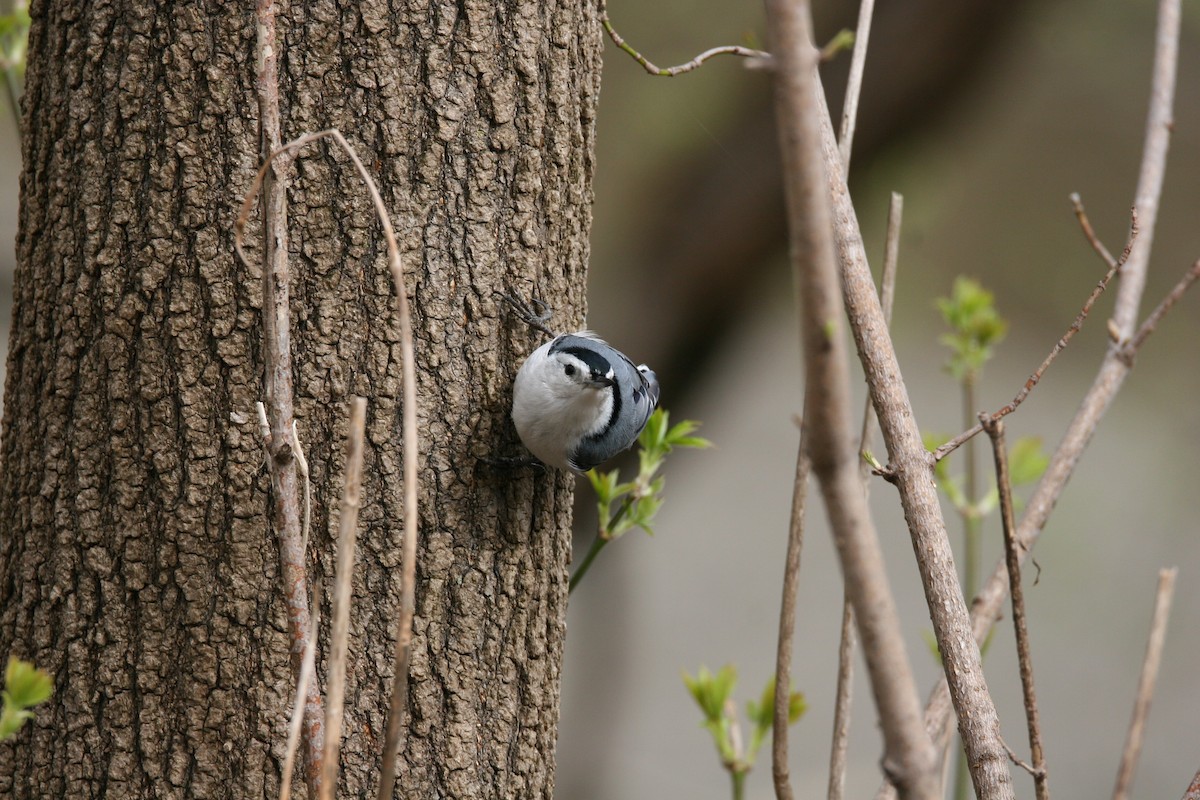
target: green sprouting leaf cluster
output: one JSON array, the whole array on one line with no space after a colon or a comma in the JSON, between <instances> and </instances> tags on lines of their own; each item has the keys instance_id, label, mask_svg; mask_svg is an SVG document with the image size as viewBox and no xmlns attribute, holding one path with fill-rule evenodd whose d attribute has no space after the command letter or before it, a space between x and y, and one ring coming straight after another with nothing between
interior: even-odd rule
<instances>
[{"instance_id":1,"label":"green sprouting leaf cluster","mask_svg":"<svg viewBox=\"0 0 1200 800\"><path fill-rule=\"evenodd\" d=\"M985 289L975 280L960 276L955 280L950 297L937 298L936 303L951 332L939 336L939 341L951 349L951 355L945 366L957 381L973 380L992 354L992 347L1003 339L1007 331L1008 323L996 312L993 293Z\"/></svg>"},{"instance_id":2,"label":"green sprouting leaf cluster","mask_svg":"<svg viewBox=\"0 0 1200 800\"><path fill-rule=\"evenodd\" d=\"M0 742L16 733L33 714L29 709L49 699L53 691L53 681L49 674L32 664L10 655L5 672L5 687L2 693L3 709L0 713Z\"/></svg>"},{"instance_id":3,"label":"green sprouting leaf cluster","mask_svg":"<svg viewBox=\"0 0 1200 800\"><path fill-rule=\"evenodd\" d=\"M599 518L599 536L606 540L618 538L632 528L639 527L652 535L652 521L662 505L663 477L657 474L669 453L676 448L711 448L711 441L692 435L699 427L699 423L688 419L670 427L668 412L660 407L653 412L638 439L639 471L633 481L621 483L619 470L603 472L596 469L590 470L587 475L596 494Z\"/></svg>"},{"instance_id":4,"label":"green sprouting leaf cluster","mask_svg":"<svg viewBox=\"0 0 1200 800\"><path fill-rule=\"evenodd\" d=\"M715 673L702 666L694 677L684 673L683 681L705 717L702 724L712 735L723 766L734 777L736 797L742 779L754 765L757 755L772 730L774 711L775 675L770 678L757 701L747 702L747 714L751 728L748 748L743 741L736 706L732 696L737 680L736 668L727 664ZM801 718L807 709L804 694L792 690L789 694L788 720L791 725Z\"/></svg>"},{"instance_id":5,"label":"green sprouting leaf cluster","mask_svg":"<svg viewBox=\"0 0 1200 800\"><path fill-rule=\"evenodd\" d=\"M0 70L6 71L12 70L19 74L23 74L25 66L28 34L31 20L27 9L22 3L10 13L0 15Z\"/></svg>"},{"instance_id":6,"label":"green sprouting leaf cluster","mask_svg":"<svg viewBox=\"0 0 1200 800\"><path fill-rule=\"evenodd\" d=\"M639 469L634 481L620 482L619 470L604 472L593 469L586 474L597 497L598 517L598 531L588 551L569 581L569 591L574 591L599 553L608 543L637 526L652 534L652 521L663 503L664 478L658 474L667 456L676 448L707 448L712 446L708 440L693 435L700 424L689 419L670 427L668 412L660 407L653 412L638 439Z\"/></svg>"}]
</instances>

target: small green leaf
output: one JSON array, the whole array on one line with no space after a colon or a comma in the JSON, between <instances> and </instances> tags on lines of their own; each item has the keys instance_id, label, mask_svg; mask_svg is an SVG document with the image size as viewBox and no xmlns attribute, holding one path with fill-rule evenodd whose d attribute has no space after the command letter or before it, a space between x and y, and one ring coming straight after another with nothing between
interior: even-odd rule
<instances>
[{"instance_id":1,"label":"small green leaf","mask_svg":"<svg viewBox=\"0 0 1200 800\"><path fill-rule=\"evenodd\" d=\"M10 656L6 667L5 680L6 697L17 707L28 708L44 702L49 699L53 692L53 680L48 673L35 667L32 663Z\"/></svg>"},{"instance_id":2,"label":"small green leaf","mask_svg":"<svg viewBox=\"0 0 1200 800\"><path fill-rule=\"evenodd\" d=\"M704 715L707 723L719 722L723 716L725 705L736 683L736 671L732 666L726 665L715 674L702 665L694 678L685 672L682 676L685 684Z\"/></svg>"},{"instance_id":3,"label":"small green leaf","mask_svg":"<svg viewBox=\"0 0 1200 800\"><path fill-rule=\"evenodd\" d=\"M9 704L9 699L5 691L4 696L5 707L0 716L0 742L17 733L27 720L33 718L33 712L19 709Z\"/></svg>"},{"instance_id":4,"label":"small green leaf","mask_svg":"<svg viewBox=\"0 0 1200 800\"><path fill-rule=\"evenodd\" d=\"M0 740L7 738L17 732L26 721L33 717L33 713L27 709L44 702L53 694L53 681L50 675L43 670L37 669L32 663L10 656L5 673L5 689L0 694L3 704L3 710L0 714Z\"/></svg>"},{"instance_id":5,"label":"small green leaf","mask_svg":"<svg viewBox=\"0 0 1200 800\"><path fill-rule=\"evenodd\" d=\"M1011 449L1009 456L1010 477L1014 486L1032 483L1038 480L1045 471L1049 463L1049 457L1042 448L1042 441L1040 437L1026 436L1016 440Z\"/></svg>"}]
</instances>

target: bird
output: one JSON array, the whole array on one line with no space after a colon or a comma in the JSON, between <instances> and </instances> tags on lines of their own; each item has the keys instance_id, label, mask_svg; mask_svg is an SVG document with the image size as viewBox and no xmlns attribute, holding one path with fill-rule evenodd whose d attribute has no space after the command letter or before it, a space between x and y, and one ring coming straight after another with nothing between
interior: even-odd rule
<instances>
[{"instance_id":1,"label":"bird","mask_svg":"<svg viewBox=\"0 0 1200 800\"><path fill-rule=\"evenodd\" d=\"M658 405L661 390L655 373L644 364L638 365L590 331L558 335L533 351L521 366L514 381L512 419L522 443L545 465L583 474L631 447Z\"/></svg>"}]
</instances>

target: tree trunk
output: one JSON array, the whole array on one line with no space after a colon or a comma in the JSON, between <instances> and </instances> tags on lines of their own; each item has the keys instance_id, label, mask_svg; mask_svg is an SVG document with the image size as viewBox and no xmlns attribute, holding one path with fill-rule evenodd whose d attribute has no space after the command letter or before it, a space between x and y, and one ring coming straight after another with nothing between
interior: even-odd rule
<instances>
[{"instance_id":1,"label":"tree trunk","mask_svg":"<svg viewBox=\"0 0 1200 800\"><path fill-rule=\"evenodd\" d=\"M16 295L6 391L0 488L0 652L31 658L55 676L56 696L13 742L0 747L0 795L7 797L276 797L293 682L255 402L262 398L261 274L240 269L231 251L234 214L259 162L252 6L205 0L154 4L112 0L34 0L27 87ZM421 530L408 734L401 753L399 797L551 797L574 478L554 473L498 472L477 457L519 452L507 413L515 367L538 340L497 303L495 291L537 292L559 310L553 323L566 330L582 320L601 41L592 3L330 0L282 7L280 23L283 137L336 125L359 148L396 220L414 304L421 449ZM289 192L296 412L312 475L314 506L310 578L331 581L347 397L360 393L370 399L359 552L354 588L341 795L361 797L375 791L394 653L402 513L398 333L379 227L345 158L321 146L301 153Z\"/></svg>"}]
</instances>

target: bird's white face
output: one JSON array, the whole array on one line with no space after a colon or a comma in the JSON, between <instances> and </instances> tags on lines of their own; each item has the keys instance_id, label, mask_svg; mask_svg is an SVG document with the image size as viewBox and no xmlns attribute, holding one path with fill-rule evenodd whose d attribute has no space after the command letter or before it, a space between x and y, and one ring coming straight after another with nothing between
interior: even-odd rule
<instances>
[{"instance_id":1,"label":"bird's white face","mask_svg":"<svg viewBox=\"0 0 1200 800\"><path fill-rule=\"evenodd\" d=\"M548 383L554 386L563 397L568 397L573 394L588 392L604 393L614 385L614 372L612 366L607 364L589 364L570 352L555 352L549 356L547 373Z\"/></svg>"},{"instance_id":2,"label":"bird's white face","mask_svg":"<svg viewBox=\"0 0 1200 800\"><path fill-rule=\"evenodd\" d=\"M513 418L522 440L535 456L547 464L566 467L571 454L566 446L603 430L614 412L614 374L611 364L595 358L584 359L570 352L562 351L550 352L547 347L532 354L520 370L514 388Z\"/></svg>"}]
</instances>

